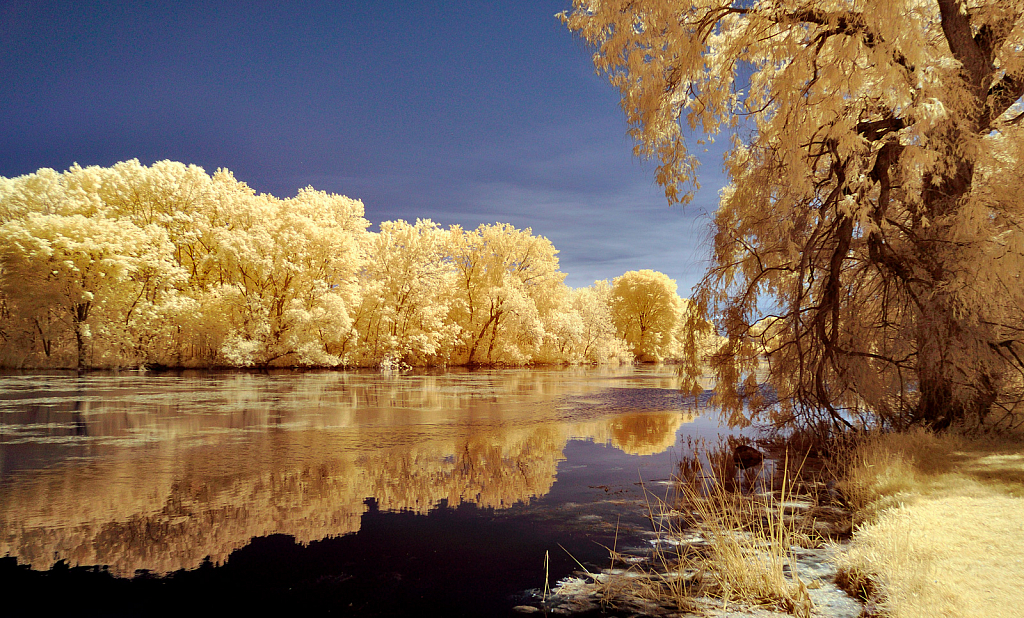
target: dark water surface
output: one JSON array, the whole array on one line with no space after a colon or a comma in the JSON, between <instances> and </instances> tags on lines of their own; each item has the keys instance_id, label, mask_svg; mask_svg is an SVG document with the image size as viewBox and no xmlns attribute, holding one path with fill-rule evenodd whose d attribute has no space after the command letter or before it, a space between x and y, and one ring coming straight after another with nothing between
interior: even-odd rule
<instances>
[{"instance_id":1,"label":"dark water surface","mask_svg":"<svg viewBox=\"0 0 1024 618\"><path fill-rule=\"evenodd\" d=\"M683 440L718 436L717 420L694 417L678 393L672 368L626 367L600 369L504 370L402 375L328 372L134 374L73 376L0 375L0 615L79 615L232 614L253 608L287 614L504 616L544 584L544 555L550 554L550 583L579 569L573 559L595 569L608 565L607 547L645 544L644 490L663 496Z\"/></svg>"}]
</instances>

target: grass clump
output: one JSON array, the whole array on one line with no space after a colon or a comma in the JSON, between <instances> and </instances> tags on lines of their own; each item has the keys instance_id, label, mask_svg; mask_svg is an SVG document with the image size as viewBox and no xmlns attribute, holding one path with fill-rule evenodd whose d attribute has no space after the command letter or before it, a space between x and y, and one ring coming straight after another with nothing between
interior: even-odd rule
<instances>
[{"instance_id":1,"label":"grass clump","mask_svg":"<svg viewBox=\"0 0 1024 618\"><path fill-rule=\"evenodd\" d=\"M897 433L863 433L822 448L822 476L811 473L792 474L784 464L774 472L759 468L737 475L730 444L692 454L680 463L677 495L648 503L659 539L653 565L630 565L593 576L604 605L654 615L659 608L696 612L739 604L783 610L802 617L811 615L810 586L794 574L793 548L822 542L826 529L842 536L855 523L853 538L839 555L836 583L866 603L864 615L894 618L1020 617L1024 602L1024 438L1017 436L970 435L952 432L938 434L918 429ZM832 512L853 520L821 529L819 515ZM613 559L621 564L629 558L613 552Z\"/></svg>"},{"instance_id":2,"label":"grass clump","mask_svg":"<svg viewBox=\"0 0 1024 618\"><path fill-rule=\"evenodd\" d=\"M729 448L698 452L681 462L675 495L662 499L648 495L648 510L657 535L653 559L644 565L628 564L629 557L612 552L612 569L593 577L600 587L598 594L606 608L656 614L659 609L692 612L738 605L753 606L785 611L801 617L810 617L812 606L806 585L793 572L792 546L806 544L809 538L803 531L806 518L789 507L808 506L793 499L794 480L785 466L765 486L770 471L761 467L738 474ZM616 562L627 567L615 569Z\"/></svg>"},{"instance_id":3,"label":"grass clump","mask_svg":"<svg viewBox=\"0 0 1024 618\"><path fill-rule=\"evenodd\" d=\"M792 573L792 546L806 542L806 536L800 533L797 518L788 517L784 505L791 500L792 485L787 473L783 473L782 485L777 491L746 494L728 491L722 482L703 487L689 483L682 483L682 506L688 510L691 528L705 539L705 545L690 555L691 568L702 571L701 593L719 598L726 604L737 603L781 609L799 616L810 616L811 603L804 583Z\"/></svg>"},{"instance_id":4,"label":"grass clump","mask_svg":"<svg viewBox=\"0 0 1024 618\"><path fill-rule=\"evenodd\" d=\"M941 436L918 428L906 432L894 433L873 433L841 439L833 449L833 475L838 481L837 486L856 514L857 523L873 520L880 512L895 506L912 496L930 493L930 477L946 472L952 464L951 454L960 450L965 442L961 436L949 434Z\"/></svg>"}]
</instances>

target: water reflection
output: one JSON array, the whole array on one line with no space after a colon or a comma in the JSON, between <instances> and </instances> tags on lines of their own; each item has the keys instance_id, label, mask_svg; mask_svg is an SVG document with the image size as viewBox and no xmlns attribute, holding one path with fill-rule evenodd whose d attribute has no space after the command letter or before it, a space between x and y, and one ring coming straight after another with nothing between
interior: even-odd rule
<instances>
[{"instance_id":1,"label":"water reflection","mask_svg":"<svg viewBox=\"0 0 1024 618\"><path fill-rule=\"evenodd\" d=\"M605 442L633 455L650 455L673 446L680 426L689 421L670 371L626 369L542 371L518 370L390 377L367 373L189 374L174 376L7 376L0 379L0 555L10 555L41 570L63 560L73 565L107 565L112 573L128 577L140 569L160 573L198 567L207 556L216 564L254 538L282 532L303 543L357 531L369 498L382 509L425 512L443 500L453 506L464 502L499 509L545 495L553 485L565 445L573 437Z\"/></svg>"}]
</instances>

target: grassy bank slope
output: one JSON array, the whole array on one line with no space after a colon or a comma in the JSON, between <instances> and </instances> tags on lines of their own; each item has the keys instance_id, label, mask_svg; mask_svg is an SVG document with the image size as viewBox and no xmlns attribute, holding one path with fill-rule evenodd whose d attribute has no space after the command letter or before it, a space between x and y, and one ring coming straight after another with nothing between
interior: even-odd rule
<instances>
[{"instance_id":1,"label":"grassy bank slope","mask_svg":"<svg viewBox=\"0 0 1024 618\"><path fill-rule=\"evenodd\" d=\"M850 450L844 489L863 519L840 566L851 586L865 592L879 614L895 617L1016 617L1024 614L1024 484L1024 443L1018 439L971 439L952 435L938 436L922 432L878 436Z\"/></svg>"}]
</instances>

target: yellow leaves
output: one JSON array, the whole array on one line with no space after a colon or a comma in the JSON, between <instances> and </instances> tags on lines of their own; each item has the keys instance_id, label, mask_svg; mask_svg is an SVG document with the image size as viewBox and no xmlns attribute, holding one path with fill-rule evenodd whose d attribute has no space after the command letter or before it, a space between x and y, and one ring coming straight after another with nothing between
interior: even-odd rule
<instances>
[{"instance_id":1,"label":"yellow leaves","mask_svg":"<svg viewBox=\"0 0 1024 618\"><path fill-rule=\"evenodd\" d=\"M55 318L78 335L79 363L82 358L81 342L90 332L89 324L119 324L128 321L140 298L145 297L154 301L183 277L170 257L170 250L163 230L151 227L140 228L129 221L85 217L81 215L31 214L24 218L10 221L0 227L0 261L7 276L3 279L3 290L12 310L11 325L17 330L19 323L37 323ZM46 336L60 337L60 331L51 330Z\"/></svg>"},{"instance_id":2,"label":"yellow leaves","mask_svg":"<svg viewBox=\"0 0 1024 618\"><path fill-rule=\"evenodd\" d=\"M480 225L473 233L456 226L450 230L445 249L446 257L453 269L457 284L456 297L452 299L449 318L464 335L464 345L456 352L460 362L521 364L532 359L544 338L542 322L551 311L561 310L559 300L564 274L558 271L557 251L547 238L532 235L532 229L519 230L508 224Z\"/></svg>"}]
</instances>

